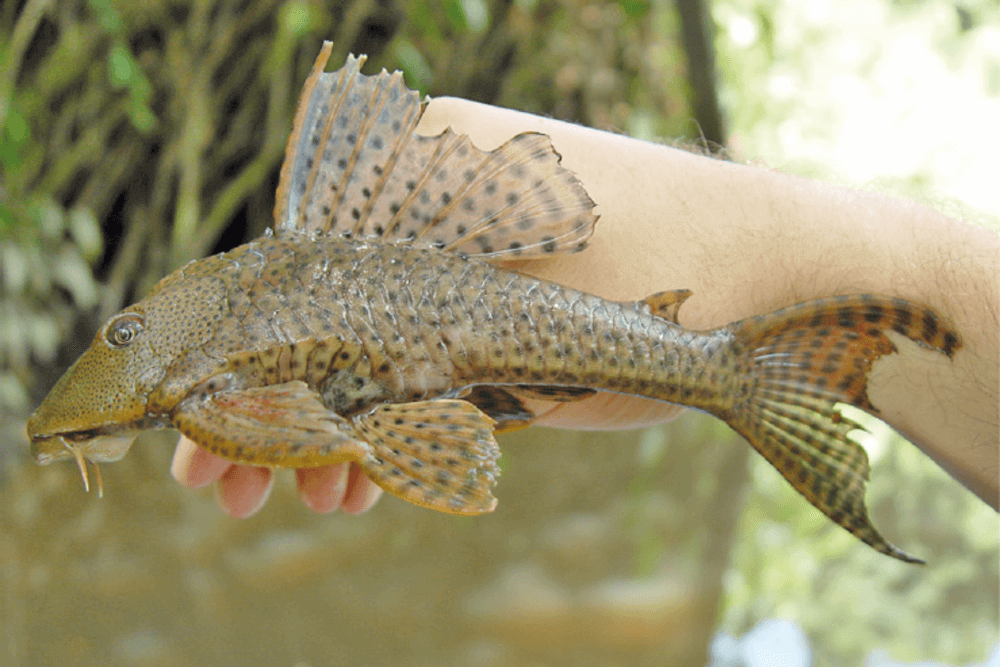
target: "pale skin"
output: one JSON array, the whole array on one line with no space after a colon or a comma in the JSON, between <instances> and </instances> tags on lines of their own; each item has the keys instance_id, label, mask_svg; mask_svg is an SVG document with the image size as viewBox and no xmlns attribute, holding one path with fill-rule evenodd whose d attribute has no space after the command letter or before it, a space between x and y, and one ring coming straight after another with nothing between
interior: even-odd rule
<instances>
[{"instance_id":1,"label":"pale skin","mask_svg":"<svg viewBox=\"0 0 1000 667\"><path fill-rule=\"evenodd\" d=\"M519 271L614 300L635 300L665 289L688 288L695 293L680 310L680 323L691 330L712 328L802 301L842 294L871 293L902 297L934 307L955 325L964 343L952 360L894 336L901 353L878 360L869 379L869 396L883 418L986 503L998 508L1000 472L1000 314L1000 235L908 201L790 176L763 168L729 163L574 125L454 98L438 98L429 103L417 131L432 136L450 126L487 151L523 131L545 132L596 203L601 218L589 247L581 253L517 264ZM273 483L271 470L230 464L180 438L171 472L182 485L195 489L215 482L220 508L234 517L248 517L264 506ZM580 429L625 429L665 422L679 414L679 407L643 399L601 394L577 403L537 404L538 425ZM300 498L314 511L359 514L374 506L382 492L352 464L296 471Z\"/></svg>"}]
</instances>

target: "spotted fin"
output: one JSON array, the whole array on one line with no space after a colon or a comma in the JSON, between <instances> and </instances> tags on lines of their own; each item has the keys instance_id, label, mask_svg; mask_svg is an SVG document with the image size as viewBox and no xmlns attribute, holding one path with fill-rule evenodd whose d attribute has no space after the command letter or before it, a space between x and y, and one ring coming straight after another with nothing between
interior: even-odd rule
<instances>
[{"instance_id":1,"label":"spotted fin","mask_svg":"<svg viewBox=\"0 0 1000 667\"><path fill-rule=\"evenodd\" d=\"M292 381L277 385L230 391L227 376L216 376L201 384L180 404L172 415L173 425L195 443L222 458L242 464L275 467L312 467L359 459L367 454L367 446L356 438L348 423L323 405L319 396L302 381Z\"/></svg>"},{"instance_id":2,"label":"spotted fin","mask_svg":"<svg viewBox=\"0 0 1000 667\"><path fill-rule=\"evenodd\" d=\"M493 436L493 421L468 401L453 399L440 399L400 404L385 404L364 415L354 418L353 423L358 435L371 445L371 454L360 462L363 471L370 479L387 491L417 505L455 514L472 515L493 511L497 502L491 490L499 474L497 462L500 453Z\"/></svg>"},{"instance_id":3,"label":"spotted fin","mask_svg":"<svg viewBox=\"0 0 1000 667\"><path fill-rule=\"evenodd\" d=\"M461 253L500 259L539 257L562 251L576 251L585 247L597 220L593 203L576 177L563 167L547 136L535 133L522 133L489 153L475 148L467 137L448 130L433 138L413 134L424 108L417 92L406 89L400 73L365 76L359 73L365 58L349 57L344 67L333 73L322 72L333 46L326 42L304 87L281 173L275 210L275 227L278 234L291 232L413 242Z\"/></svg>"},{"instance_id":4,"label":"spotted fin","mask_svg":"<svg viewBox=\"0 0 1000 667\"><path fill-rule=\"evenodd\" d=\"M951 357L962 344L957 332L932 309L899 299L862 295L809 302L729 325L734 337L732 353L745 357L754 382L737 403L718 414L749 441L807 500L838 524L878 551L908 562L922 562L887 542L870 522L865 502L865 490L870 471L866 451L847 434L863 427L840 413L835 404L844 403L878 414L867 395L867 377L875 360L897 349L884 332L892 330Z\"/></svg>"}]
</instances>

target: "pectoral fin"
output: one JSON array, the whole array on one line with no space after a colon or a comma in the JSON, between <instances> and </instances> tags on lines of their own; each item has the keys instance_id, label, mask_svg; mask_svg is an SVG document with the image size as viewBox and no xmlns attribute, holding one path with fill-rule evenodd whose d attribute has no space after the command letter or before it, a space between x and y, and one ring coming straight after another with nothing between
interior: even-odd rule
<instances>
[{"instance_id":1,"label":"pectoral fin","mask_svg":"<svg viewBox=\"0 0 1000 667\"><path fill-rule=\"evenodd\" d=\"M292 381L278 385L234 391L196 391L179 405L172 417L173 424L185 435L200 446L222 458L244 464L277 467L315 467L364 458L369 447L356 437L349 423L325 407L317 394L302 381Z\"/></svg>"},{"instance_id":2,"label":"pectoral fin","mask_svg":"<svg viewBox=\"0 0 1000 667\"><path fill-rule=\"evenodd\" d=\"M500 473L497 463L500 453L493 436L494 422L475 406L465 400L441 399L401 404L386 404L353 420L357 433L372 446L370 458L361 461L362 469L370 479L389 492L415 504L454 514L473 515L493 511L497 501L490 491Z\"/></svg>"},{"instance_id":3,"label":"pectoral fin","mask_svg":"<svg viewBox=\"0 0 1000 667\"><path fill-rule=\"evenodd\" d=\"M173 424L194 442L216 455L238 463L274 467L315 467L350 461L357 462L366 476L390 493L415 504L455 514L474 515L493 510L497 501L490 491L497 477L499 450L493 436L494 421L468 401L450 399L384 405L348 421L326 408L317 393L299 380L278 385L234 391L209 391L207 384L183 401L173 415Z\"/></svg>"}]
</instances>

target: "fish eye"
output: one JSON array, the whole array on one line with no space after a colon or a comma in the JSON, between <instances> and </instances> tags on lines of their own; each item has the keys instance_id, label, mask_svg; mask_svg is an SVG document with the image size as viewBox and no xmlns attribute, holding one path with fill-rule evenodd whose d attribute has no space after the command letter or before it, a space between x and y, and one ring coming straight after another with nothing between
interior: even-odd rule
<instances>
[{"instance_id":1,"label":"fish eye","mask_svg":"<svg viewBox=\"0 0 1000 667\"><path fill-rule=\"evenodd\" d=\"M107 327L105 337L108 343L113 347L125 347L135 340L144 328L144 321L142 317L134 313L126 313L113 320Z\"/></svg>"}]
</instances>

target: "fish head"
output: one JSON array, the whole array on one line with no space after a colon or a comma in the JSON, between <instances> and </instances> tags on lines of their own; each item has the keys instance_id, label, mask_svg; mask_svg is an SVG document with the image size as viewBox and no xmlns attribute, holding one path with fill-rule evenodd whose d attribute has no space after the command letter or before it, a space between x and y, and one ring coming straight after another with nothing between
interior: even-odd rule
<instances>
[{"instance_id":1,"label":"fish head","mask_svg":"<svg viewBox=\"0 0 1000 667\"><path fill-rule=\"evenodd\" d=\"M137 432L146 420L146 406L149 390L163 375L163 361L150 343L146 316L140 304L116 314L101 327L90 346L63 376L27 422L27 432L32 445L32 454L38 463L45 464L64 459L82 457L93 461L108 462L120 460L127 452Z\"/></svg>"},{"instance_id":2,"label":"fish head","mask_svg":"<svg viewBox=\"0 0 1000 667\"><path fill-rule=\"evenodd\" d=\"M75 459L86 477L83 461L112 462L124 457L139 431L159 424L162 416L149 414L150 395L165 384L172 364L187 352L198 347L212 336L219 321L224 292L210 276L186 276L183 270L164 278L148 297L111 317L98 331L89 347L56 384L27 422L27 432L35 460L42 465L65 459Z\"/></svg>"}]
</instances>

